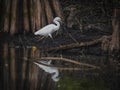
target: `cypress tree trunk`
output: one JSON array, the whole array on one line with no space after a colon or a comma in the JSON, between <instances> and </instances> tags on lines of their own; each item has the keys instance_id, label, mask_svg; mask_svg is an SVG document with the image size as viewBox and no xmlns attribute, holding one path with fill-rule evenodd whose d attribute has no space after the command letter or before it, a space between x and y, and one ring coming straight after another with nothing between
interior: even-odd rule
<instances>
[{"instance_id":1,"label":"cypress tree trunk","mask_svg":"<svg viewBox=\"0 0 120 90\"><path fill-rule=\"evenodd\" d=\"M30 21L31 29L34 33L35 29L35 17L34 8L34 4L33 0L30 0L30 8L29 6L30 10Z\"/></svg>"},{"instance_id":2,"label":"cypress tree trunk","mask_svg":"<svg viewBox=\"0 0 120 90\"><path fill-rule=\"evenodd\" d=\"M113 31L112 38L110 46L111 51L115 50L119 50L120 48L120 9L114 9L114 15L112 21Z\"/></svg>"},{"instance_id":3,"label":"cypress tree trunk","mask_svg":"<svg viewBox=\"0 0 120 90\"><path fill-rule=\"evenodd\" d=\"M44 0L40 0L41 2L42 14L41 20L42 22L42 26L41 24L42 27L46 25L47 24L45 12L45 5L43 1Z\"/></svg>"},{"instance_id":4,"label":"cypress tree trunk","mask_svg":"<svg viewBox=\"0 0 120 90\"><path fill-rule=\"evenodd\" d=\"M62 18L62 14L60 6L59 0L51 0L54 11L57 17L58 16Z\"/></svg>"},{"instance_id":5,"label":"cypress tree trunk","mask_svg":"<svg viewBox=\"0 0 120 90\"><path fill-rule=\"evenodd\" d=\"M40 7L41 9L39 0L34 0L34 5L35 13L34 11L35 15L35 29L39 29L40 27L40 13L41 15L40 11Z\"/></svg>"},{"instance_id":6,"label":"cypress tree trunk","mask_svg":"<svg viewBox=\"0 0 120 90\"><path fill-rule=\"evenodd\" d=\"M28 14L27 1L28 0L23 0L23 10L24 14L23 12L24 24L23 23L24 27L24 31L27 32L29 31L30 26L29 25Z\"/></svg>"},{"instance_id":7,"label":"cypress tree trunk","mask_svg":"<svg viewBox=\"0 0 120 90\"><path fill-rule=\"evenodd\" d=\"M52 12L49 1L48 0L44 0L45 8L45 10L47 18L48 23L51 23L53 19L53 15Z\"/></svg>"},{"instance_id":8,"label":"cypress tree trunk","mask_svg":"<svg viewBox=\"0 0 120 90\"><path fill-rule=\"evenodd\" d=\"M4 16L5 15L4 19L4 23L3 26L4 24L3 30L4 32L8 32L9 28L10 15L10 4L11 0L6 0L5 6L5 10L4 14L5 12Z\"/></svg>"},{"instance_id":9,"label":"cypress tree trunk","mask_svg":"<svg viewBox=\"0 0 120 90\"><path fill-rule=\"evenodd\" d=\"M23 32L21 33L28 32L32 32L30 31L34 32L46 25L50 23L52 23L54 17L58 16L62 18L62 12L60 8L60 5L59 0L6 0L6 2L5 7L6 7L4 15L4 21L1 23L4 23L3 31L6 32L10 33L12 35L16 33Z\"/></svg>"},{"instance_id":10,"label":"cypress tree trunk","mask_svg":"<svg viewBox=\"0 0 120 90\"><path fill-rule=\"evenodd\" d=\"M17 4L17 0L12 0L11 9L11 16L10 29L10 34L13 35L15 33L16 29L16 14Z\"/></svg>"},{"instance_id":11,"label":"cypress tree trunk","mask_svg":"<svg viewBox=\"0 0 120 90\"><path fill-rule=\"evenodd\" d=\"M16 84L16 78L17 74L16 76L15 65L16 67L15 62L15 49L13 48L10 49L11 57L10 70L11 74L10 72L11 78L10 76L11 80L11 83L10 88L14 90L15 90L16 86L15 88Z\"/></svg>"}]
</instances>

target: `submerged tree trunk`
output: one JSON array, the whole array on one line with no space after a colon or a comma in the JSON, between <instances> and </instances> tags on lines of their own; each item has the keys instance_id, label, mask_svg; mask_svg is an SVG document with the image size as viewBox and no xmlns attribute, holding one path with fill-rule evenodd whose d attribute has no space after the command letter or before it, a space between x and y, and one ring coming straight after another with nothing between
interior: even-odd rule
<instances>
[{"instance_id":1,"label":"submerged tree trunk","mask_svg":"<svg viewBox=\"0 0 120 90\"><path fill-rule=\"evenodd\" d=\"M113 30L112 39L110 45L110 49L111 51L115 50L119 50L120 48L120 9L114 9L114 15L112 21Z\"/></svg>"},{"instance_id":2,"label":"submerged tree trunk","mask_svg":"<svg viewBox=\"0 0 120 90\"><path fill-rule=\"evenodd\" d=\"M18 33L23 32L21 33L28 32L34 32L46 25L50 23L52 23L54 17L58 16L62 18L62 12L60 6L59 0L6 0L5 7L6 7L5 11L3 15L4 15L4 19L2 23L4 23L3 30L3 32L7 32L11 34L12 35L16 33Z\"/></svg>"}]
</instances>

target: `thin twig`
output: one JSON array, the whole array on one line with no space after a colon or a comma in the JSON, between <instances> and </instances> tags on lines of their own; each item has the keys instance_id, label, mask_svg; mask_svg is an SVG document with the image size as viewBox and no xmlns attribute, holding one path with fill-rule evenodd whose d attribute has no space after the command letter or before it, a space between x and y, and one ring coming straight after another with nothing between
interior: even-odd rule
<instances>
[{"instance_id":1,"label":"thin twig","mask_svg":"<svg viewBox=\"0 0 120 90\"><path fill-rule=\"evenodd\" d=\"M64 29L68 34L71 39L77 43L80 43L74 38L73 37L67 30L65 26Z\"/></svg>"}]
</instances>

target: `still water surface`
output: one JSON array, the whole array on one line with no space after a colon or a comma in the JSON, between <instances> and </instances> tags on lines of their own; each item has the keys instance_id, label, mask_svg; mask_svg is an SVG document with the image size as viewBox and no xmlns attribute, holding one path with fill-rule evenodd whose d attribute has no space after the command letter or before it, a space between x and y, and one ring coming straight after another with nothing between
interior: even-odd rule
<instances>
[{"instance_id":1,"label":"still water surface","mask_svg":"<svg viewBox=\"0 0 120 90\"><path fill-rule=\"evenodd\" d=\"M86 60L96 62L101 68L101 70L66 70L62 69L62 70L56 67L55 67L44 66L44 64L38 65L34 63L35 58L40 58L42 54L41 53L39 49L35 50L35 49L31 47L25 48L17 46L15 47L11 47L11 44L7 43L2 43L0 46L0 90L118 90L120 87L120 83L119 66L116 65L118 64L114 64L114 62L110 60L105 60L109 58L105 56L103 57L93 58L96 60L91 60L93 59L85 55L84 60L86 57ZM58 62L52 61L52 62L53 64L57 63L57 64L61 63L59 60ZM51 60L50 63L48 60L47 64L51 64ZM69 64L67 66L71 68Z\"/></svg>"}]
</instances>

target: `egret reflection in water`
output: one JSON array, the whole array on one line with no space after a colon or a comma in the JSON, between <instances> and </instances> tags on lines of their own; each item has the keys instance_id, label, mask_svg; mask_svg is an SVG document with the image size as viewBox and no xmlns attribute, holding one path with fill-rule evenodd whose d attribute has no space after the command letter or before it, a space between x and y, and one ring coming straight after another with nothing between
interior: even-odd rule
<instances>
[{"instance_id":1,"label":"egret reflection in water","mask_svg":"<svg viewBox=\"0 0 120 90\"><path fill-rule=\"evenodd\" d=\"M104 68L103 69L94 71L90 70L91 71L84 71L72 70L66 71L66 69L63 70L58 67L58 68L48 66L54 63L49 60L47 63L48 57L47 59L43 61L39 61L34 64L33 61L30 60L34 58L41 58L41 53L40 55L41 50L37 49L35 52L34 48L26 48L20 47L18 48L10 47L11 44L7 42L1 44L0 51L0 90L82 90L94 90L119 90L120 86L120 79L119 66L117 67L116 61L115 64L113 63L112 58L109 58L105 56L101 57L95 56L92 55L92 56L81 57L80 59L86 62L94 63L95 64L100 65ZM58 76L63 77L59 79ZM55 83L55 81L57 81L59 80L59 82ZM59 68L60 72L59 74L58 69ZM48 77L50 76L50 73L52 77ZM41 64L38 63L40 62ZM48 74L49 72L49 76Z\"/></svg>"},{"instance_id":2,"label":"egret reflection in water","mask_svg":"<svg viewBox=\"0 0 120 90\"><path fill-rule=\"evenodd\" d=\"M46 65L50 65L52 61L52 60L49 60L49 61L39 61L40 63L34 62L34 64L35 64L46 72L52 74L52 79L53 79L53 81L54 81L56 82L59 81L59 77L58 76L59 76L59 72L58 69L55 67L46 66ZM41 64L40 64L41 63ZM45 65L44 65L45 64Z\"/></svg>"}]
</instances>

